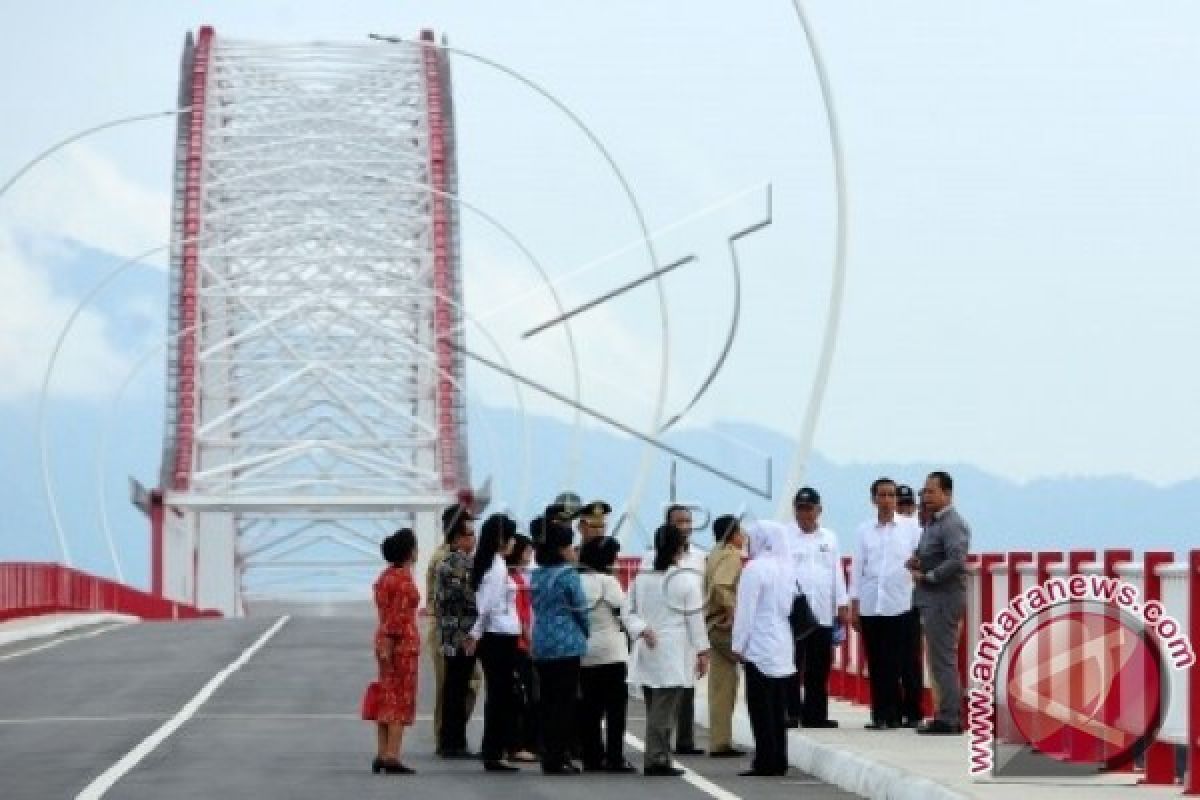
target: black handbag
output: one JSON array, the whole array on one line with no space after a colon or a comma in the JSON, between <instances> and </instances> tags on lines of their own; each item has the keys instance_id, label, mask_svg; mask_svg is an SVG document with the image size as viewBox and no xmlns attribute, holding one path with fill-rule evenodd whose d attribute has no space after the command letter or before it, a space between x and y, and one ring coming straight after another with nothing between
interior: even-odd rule
<instances>
[{"instance_id":1,"label":"black handbag","mask_svg":"<svg viewBox=\"0 0 1200 800\"><path fill-rule=\"evenodd\" d=\"M799 591L793 600L792 606L788 619L794 640L798 642L804 640L816 630L819 624L804 592Z\"/></svg>"}]
</instances>

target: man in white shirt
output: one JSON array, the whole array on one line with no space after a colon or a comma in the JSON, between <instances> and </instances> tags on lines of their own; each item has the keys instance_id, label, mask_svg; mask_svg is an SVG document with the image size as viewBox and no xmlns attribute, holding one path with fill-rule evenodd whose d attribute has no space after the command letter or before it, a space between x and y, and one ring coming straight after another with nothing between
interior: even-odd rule
<instances>
[{"instance_id":1,"label":"man in white shirt","mask_svg":"<svg viewBox=\"0 0 1200 800\"><path fill-rule=\"evenodd\" d=\"M915 522L897 514L898 487L892 479L884 477L872 482L870 493L877 514L858 527L856 553L852 564L850 589L851 623L862 635L866 652L871 694L871 722L864 727L873 730L887 730L898 727L915 727L920 717L920 672L913 676L912 663L916 660L918 644L912 633L919 632L917 613L912 606L913 581L906 565L916 549L921 531Z\"/></svg>"},{"instance_id":2,"label":"man in white shirt","mask_svg":"<svg viewBox=\"0 0 1200 800\"><path fill-rule=\"evenodd\" d=\"M832 531L820 526L819 519L822 510L819 493L811 487L803 487L796 494L793 501L796 525L789 525L790 545L797 580L805 593L819 625L815 631L796 645L796 667L801 672L804 691L802 700L800 694L800 681L793 681L788 696L788 727L834 728L839 724L828 717L828 682L832 659L834 623L845 626L847 619L847 594L837 537Z\"/></svg>"}]
</instances>

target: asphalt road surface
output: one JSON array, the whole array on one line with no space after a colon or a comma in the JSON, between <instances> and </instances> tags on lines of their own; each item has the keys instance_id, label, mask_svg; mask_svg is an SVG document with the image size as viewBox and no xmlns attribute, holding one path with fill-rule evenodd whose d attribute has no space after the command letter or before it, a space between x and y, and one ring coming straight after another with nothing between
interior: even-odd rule
<instances>
[{"instance_id":1,"label":"asphalt road surface","mask_svg":"<svg viewBox=\"0 0 1200 800\"><path fill-rule=\"evenodd\" d=\"M513 775L485 773L478 763L440 760L434 756L431 734L432 682L423 672L417 724L406 733L404 761L419 771L415 776L372 775L368 767L374 751L374 727L357 718L361 692L374 673L369 619L291 618L278 627L279 619L134 624L25 653L41 641L0 648L0 799L43 800L81 796L147 800L170 798L275 798L329 800L410 797L582 800L652 796L659 800L692 800L744 798L825 800L853 796L794 771L787 779L738 778L749 761L688 758L679 762L693 771L692 780L603 775L543 776L535 765ZM640 741L645 733L641 704L631 700L629 732ZM481 731L480 708L470 730L471 744L477 748ZM640 767L641 753L630 746L626 757Z\"/></svg>"}]
</instances>

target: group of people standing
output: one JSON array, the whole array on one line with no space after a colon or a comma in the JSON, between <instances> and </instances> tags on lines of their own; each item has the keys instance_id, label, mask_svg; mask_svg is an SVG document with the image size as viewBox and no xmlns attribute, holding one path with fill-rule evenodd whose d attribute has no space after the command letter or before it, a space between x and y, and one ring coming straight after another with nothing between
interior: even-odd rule
<instances>
[{"instance_id":1,"label":"group of people standing","mask_svg":"<svg viewBox=\"0 0 1200 800\"><path fill-rule=\"evenodd\" d=\"M540 763L543 774L634 773L623 752L629 687L639 688L646 703L644 775L681 775L671 756L704 754L693 741L695 684L708 675L711 757L744 757L734 745L731 723L741 671L745 674L746 703L755 740L754 761L742 775L782 776L787 770L786 729L837 727L829 715L827 686L833 650L849 624L861 631L867 647L872 693L872 730L909 726L923 733L959 732L957 668L942 652L962 617L962 577L969 533L950 505L951 477L933 472L921 493L926 519L916 518L913 491L884 477L870 486L877 517L861 529L848 587L835 534L820 526L820 493L808 486L795 493L795 524L720 517L713 522L715 546L708 554L693 546L690 508L673 504L654 536L654 547L626 592L613 573L620 547L607 533L608 503L582 505L574 495L563 495L530 524L527 536L508 515L492 514L479 527L469 505L453 505L442 512L443 543L434 551L426 577L428 641L436 683L434 725L439 757L480 759L488 772L516 772L520 763ZM411 773L400 761L403 727L413 724L420 639L415 620L420 598L411 574L417 540L404 528L382 543L388 566L374 586L381 621L375 639L382 700L376 719L379 733L375 772ZM921 682L918 650L923 622L938 704L937 718L918 727ZM480 690L479 667L485 696L482 752L469 749L465 729ZM789 619L802 592L818 624L798 638Z\"/></svg>"}]
</instances>

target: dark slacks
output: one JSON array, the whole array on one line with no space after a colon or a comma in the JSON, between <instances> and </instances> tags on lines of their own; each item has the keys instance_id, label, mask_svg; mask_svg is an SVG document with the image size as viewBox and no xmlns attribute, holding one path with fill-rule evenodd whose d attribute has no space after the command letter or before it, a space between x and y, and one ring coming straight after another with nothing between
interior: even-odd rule
<instances>
[{"instance_id":1,"label":"dark slacks","mask_svg":"<svg viewBox=\"0 0 1200 800\"><path fill-rule=\"evenodd\" d=\"M788 680L787 704L787 718L800 720L803 725L812 726L828 721L828 683L832 662L832 627L818 626L816 630L796 645L794 654L799 677ZM803 699L799 690L803 684Z\"/></svg>"},{"instance_id":2,"label":"dark slacks","mask_svg":"<svg viewBox=\"0 0 1200 800\"><path fill-rule=\"evenodd\" d=\"M479 645L479 654L485 678L486 691L482 756L485 761L498 761L504 758L512 738L511 724L514 716L515 704L514 684L518 636L495 633L484 633Z\"/></svg>"},{"instance_id":3,"label":"dark slacks","mask_svg":"<svg viewBox=\"0 0 1200 800\"><path fill-rule=\"evenodd\" d=\"M539 683L543 729L542 765L546 767L556 768L568 762L568 753L573 724L577 718L575 708L579 682L580 658L540 660L535 662Z\"/></svg>"},{"instance_id":4,"label":"dark slacks","mask_svg":"<svg viewBox=\"0 0 1200 800\"><path fill-rule=\"evenodd\" d=\"M468 696L471 678L475 670L476 660L474 655L468 656L459 652L454 655L445 657L445 674L442 689L443 718L440 732L439 751L446 753L467 750L466 730L468 706Z\"/></svg>"},{"instance_id":5,"label":"dark slacks","mask_svg":"<svg viewBox=\"0 0 1200 800\"><path fill-rule=\"evenodd\" d=\"M898 616L901 632L899 645L900 713L903 721L919 721L922 717L923 674L920 615L915 608Z\"/></svg>"},{"instance_id":6,"label":"dark slacks","mask_svg":"<svg viewBox=\"0 0 1200 800\"><path fill-rule=\"evenodd\" d=\"M540 714L533 661L527 652L518 649L515 662L515 685L514 690L515 704L514 711L515 715L509 747L513 753L523 749L533 753L539 753L541 749L540 726Z\"/></svg>"},{"instance_id":7,"label":"dark slacks","mask_svg":"<svg viewBox=\"0 0 1200 800\"><path fill-rule=\"evenodd\" d=\"M675 738L677 751L686 751L695 749L694 730L694 704L695 692L694 688L686 688L681 691L677 710Z\"/></svg>"},{"instance_id":8,"label":"dark slacks","mask_svg":"<svg viewBox=\"0 0 1200 800\"><path fill-rule=\"evenodd\" d=\"M878 724L898 725L901 720L900 658L904 639L899 618L895 616L871 615L860 617L862 634L868 670L872 721Z\"/></svg>"},{"instance_id":9,"label":"dark slacks","mask_svg":"<svg viewBox=\"0 0 1200 800\"><path fill-rule=\"evenodd\" d=\"M585 765L597 766L608 765L619 765L624 762L623 748L628 700L625 663L613 663L580 668L581 702L580 716L582 725L580 733L582 756ZM603 721L604 735L600 735Z\"/></svg>"},{"instance_id":10,"label":"dark slacks","mask_svg":"<svg viewBox=\"0 0 1200 800\"><path fill-rule=\"evenodd\" d=\"M785 774L788 767L787 748L786 705L789 686L794 685L796 681L795 675L777 678L766 675L753 664L745 662L746 703L755 744L755 752L752 767L755 771L770 774Z\"/></svg>"}]
</instances>

